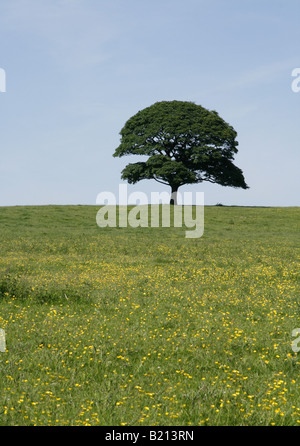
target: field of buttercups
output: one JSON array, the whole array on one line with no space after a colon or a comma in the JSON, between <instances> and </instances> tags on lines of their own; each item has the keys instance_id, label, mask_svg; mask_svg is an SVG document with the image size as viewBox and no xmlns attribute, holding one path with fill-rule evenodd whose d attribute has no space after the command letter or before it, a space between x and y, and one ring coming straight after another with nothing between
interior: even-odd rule
<instances>
[{"instance_id":1,"label":"field of buttercups","mask_svg":"<svg viewBox=\"0 0 300 446\"><path fill-rule=\"evenodd\" d=\"M181 425L300 425L300 355L292 349L292 331L300 325L299 274L299 208L275 208L205 207L205 230L202 238L186 240L183 228L98 228L95 221L97 208L93 206L0 207L1 250L0 267L0 328L6 332L6 352L0 352L0 425Z\"/></svg>"}]
</instances>

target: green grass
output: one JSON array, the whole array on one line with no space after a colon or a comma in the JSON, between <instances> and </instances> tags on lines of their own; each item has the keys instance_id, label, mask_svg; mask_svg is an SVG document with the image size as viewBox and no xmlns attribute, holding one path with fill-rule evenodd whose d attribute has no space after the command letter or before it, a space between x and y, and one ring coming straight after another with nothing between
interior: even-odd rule
<instances>
[{"instance_id":1,"label":"green grass","mask_svg":"<svg viewBox=\"0 0 300 446\"><path fill-rule=\"evenodd\" d=\"M97 207L91 206L0 207L0 328L5 330L7 351L0 353L0 425L7 425L234 425L300 425L300 363L298 354L292 350L292 330L300 326L300 307L298 283L299 261L299 208L279 208L205 207L205 229L203 237L196 239L185 239L184 228L100 228L96 225Z\"/></svg>"}]
</instances>

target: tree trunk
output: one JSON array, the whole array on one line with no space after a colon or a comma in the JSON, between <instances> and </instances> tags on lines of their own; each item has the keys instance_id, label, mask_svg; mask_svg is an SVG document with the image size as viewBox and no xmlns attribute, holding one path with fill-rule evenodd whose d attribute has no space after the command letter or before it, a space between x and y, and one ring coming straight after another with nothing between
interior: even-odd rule
<instances>
[{"instance_id":1,"label":"tree trunk","mask_svg":"<svg viewBox=\"0 0 300 446\"><path fill-rule=\"evenodd\" d=\"M177 196L178 186L171 186L172 191L171 194L170 205L177 205Z\"/></svg>"}]
</instances>

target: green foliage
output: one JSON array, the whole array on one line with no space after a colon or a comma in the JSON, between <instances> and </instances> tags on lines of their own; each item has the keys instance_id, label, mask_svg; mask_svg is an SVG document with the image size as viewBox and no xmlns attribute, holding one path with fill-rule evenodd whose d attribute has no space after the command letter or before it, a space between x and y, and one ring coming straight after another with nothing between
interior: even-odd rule
<instances>
[{"instance_id":1,"label":"green foliage","mask_svg":"<svg viewBox=\"0 0 300 446\"><path fill-rule=\"evenodd\" d=\"M144 109L129 119L121 131L121 143L115 151L114 156L119 157L132 154L149 156L147 161L128 164L122 171L122 178L133 184L144 179L152 179L170 186L175 192L181 185L199 183L205 181L238 188L248 188L245 182L242 171L232 163L237 150L236 131L220 117L216 111L210 111L191 102L175 101L162 101Z\"/></svg>"}]
</instances>

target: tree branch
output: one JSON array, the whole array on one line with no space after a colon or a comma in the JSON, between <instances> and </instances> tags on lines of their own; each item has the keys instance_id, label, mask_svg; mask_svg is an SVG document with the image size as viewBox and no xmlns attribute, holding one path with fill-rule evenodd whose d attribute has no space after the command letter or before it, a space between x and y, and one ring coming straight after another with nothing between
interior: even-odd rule
<instances>
[{"instance_id":1,"label":"tree branch","mask_svg":"<svg viewBox=\"0 0 300 446\"><path fill-rule=\"evenodd\" d=\"M155 177L155 174L153 177L154 180L162 184L169 186L169 184L159 180Z\"/></svg>"},{"instance_id":2,"label":"tree branch","mask_svg":"<svg viewBox=\"0 0 300 446\"><path fill-rule=\"evenodd\" d=\"M203 178L202 181L207 181L211 183L216 184L216 181L211 180L207 178Z\"/></svg>"}]
</instances>

